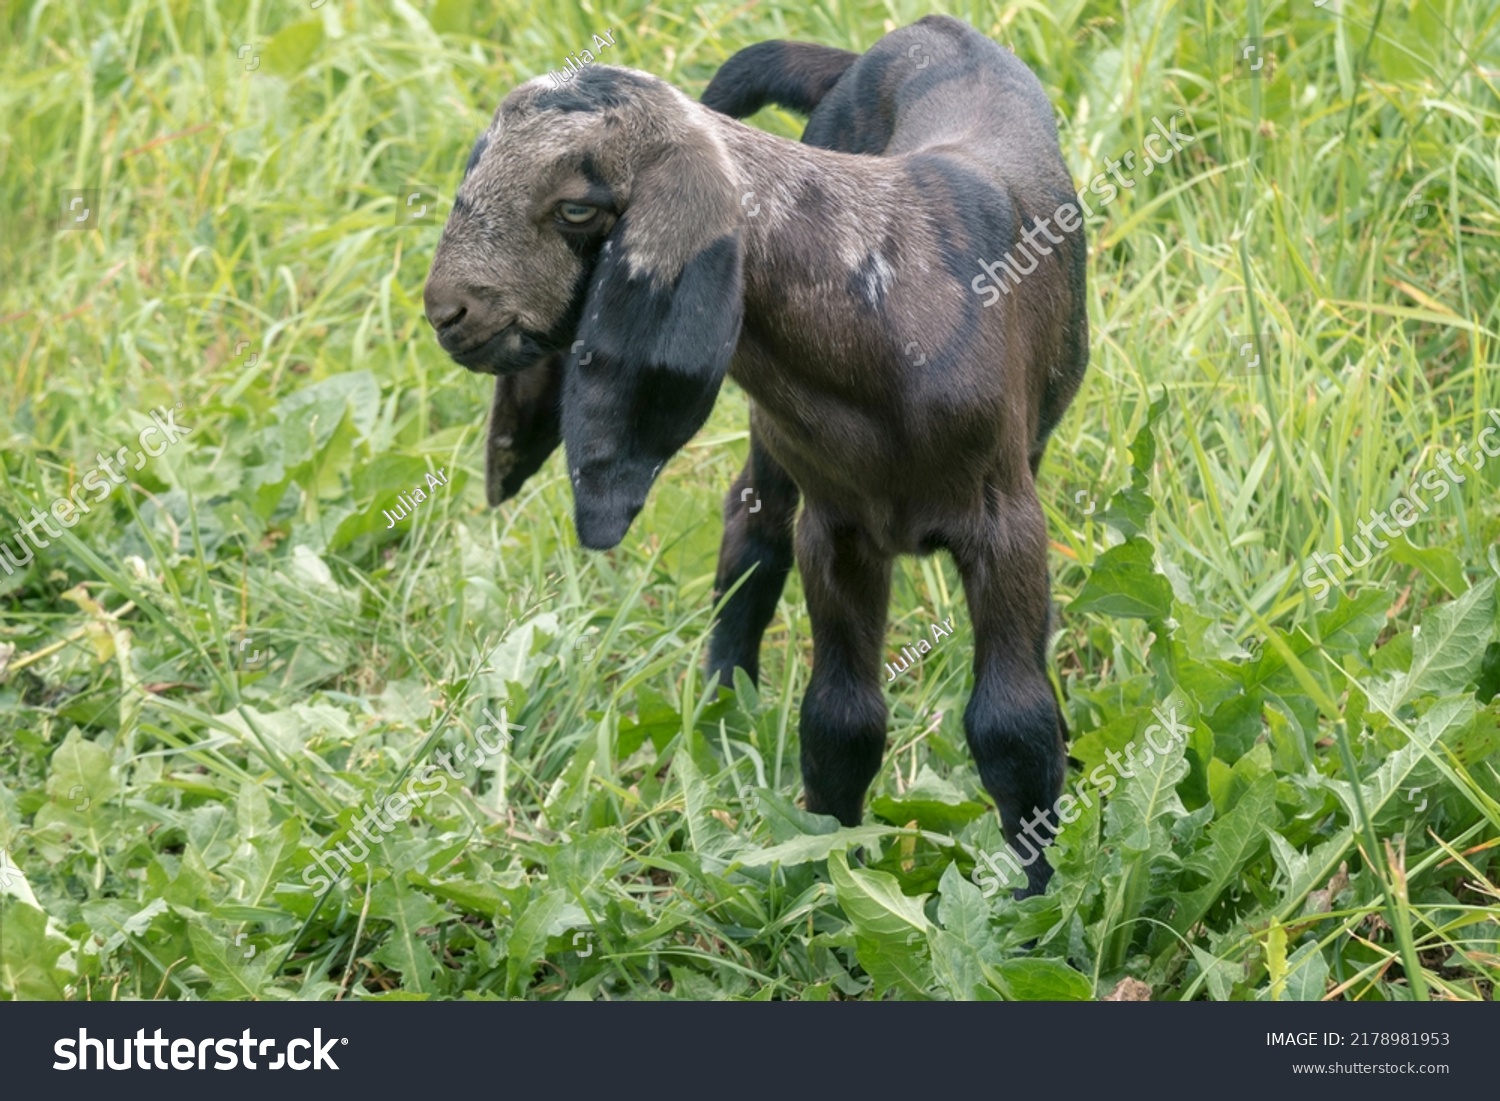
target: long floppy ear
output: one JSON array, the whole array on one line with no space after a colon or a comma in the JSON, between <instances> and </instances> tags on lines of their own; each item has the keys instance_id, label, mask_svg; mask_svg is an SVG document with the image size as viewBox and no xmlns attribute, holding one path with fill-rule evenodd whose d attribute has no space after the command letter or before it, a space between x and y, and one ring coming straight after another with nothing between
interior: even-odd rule
<instances>
[{"instance_id":1,"label":"long floppy ear","mask_svg":"<svg viewBox=\"0 0 1500 1101\"><path fill-rule=\"evenodd\" d=\"M562 355L552 355L521 371L496 377L485 455L486 495L488 504L493 507L514 496L525 482L539 469L561 440L560 402L562 378Z\"/></svg>"},{"instance_id":2,"label":"long floppy ear","mask_svg":"<svg viewBox=\"0 0 1500 1101\"><path fill-rule=\"evenodd\" d=\"M700 133L669 149L638 177L628 207L602 245L585 302L582 324L563 371L562 427L575 499L575 523L581 544L594 550L617 546L639 511L659 469L707 420L738 340L743 310L742 253L738 214L720 150Z\"/></svg>"}]
</instances>

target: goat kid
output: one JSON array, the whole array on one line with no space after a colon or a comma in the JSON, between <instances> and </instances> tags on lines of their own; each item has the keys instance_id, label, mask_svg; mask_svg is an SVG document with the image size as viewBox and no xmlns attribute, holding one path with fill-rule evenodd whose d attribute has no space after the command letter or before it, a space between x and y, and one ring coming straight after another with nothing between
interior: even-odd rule
<instances>
[{"instance_id":1,"label":"goat kid","mask_svg":"<svg viewBox=\"0 0 1500 1101\"><path fill-rule=\"evenodd\" d=\"M807 808L855 826L887 741L881 660L894 556L948 550L961 573L974 641L974 690L963 716L968 744L1012 842L1026 816L1053 805L1062 787L1066 731L1045 664L1050 604L1044 519L1033 482L1048 436L1078 389L1088 358L1082 227L1068 233L994 309L971 290L982 257L1002 256L1074 197L1048 99L1024 63L959 20L935 15L885 36L863 55L809 44L764 42L738 52L716 74L699 105L651 75L595 63L561 89L538 77L509 93L471 155L425 289L426 313L443 348L463 367L497 376L486 453L487 497L492 506L514 495L561 441L565 448L580 543L598 550L619 544L662 466L705 421L727 373L750 397L750 457L727 497L717 585L721 594L748 573L713 629L709 669L728 684L736 666L756 678L760 643L795 558L813 626L813 672L800 711L801 759ZM771 101L810 114L802 144L766 134L735 121ZM1035 861L1022 895L1043 891L1051 869Z\"/></svg>"}]
</instances>

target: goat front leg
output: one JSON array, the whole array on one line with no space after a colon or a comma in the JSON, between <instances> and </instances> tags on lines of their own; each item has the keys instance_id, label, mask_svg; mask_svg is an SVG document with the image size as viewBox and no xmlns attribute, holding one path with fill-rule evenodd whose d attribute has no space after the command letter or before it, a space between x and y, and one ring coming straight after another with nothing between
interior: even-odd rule
<instances>
[{"instance_id":1,"label":"goat front leg","mask_svg":"<svg viewBox=\"0 0 1500 1101\"><path fill-rule=\"evenodd\" d=\"M759 442L752 419L750 456L724 501L725 528L719 556L714 595L716 603L747 571L749 575L726 603L712 632L707 671L723 685L733 688L733 668L743 667L753 682L758 682L759 650L764 632L771 619L793 563L793 526L800 495L795 483Z\"/></svg>"},{"instance_id":2,"label":"goat front leg","mask_svg":"<svg viewBox=\"0 0 1500 1101\"><path fill-rule=\"evenodd\" d=\"M1054 812L1065 773L1065 728L1046 669L1049 604L1045 519L1029 478L1017 492L1000 495L998 508L988 510L978 537L953 541L953 553L963 580L974 640L974 689L964 714L966 736L982 782L997 804L1005 835L1027 877L1026 887L1017 892L1018 899L1044 892L1052 871L1042 851L1057 829Z\"/></svg>"},{"instance_id":3,"label":"goat front leg","mask_svg":"<svg viewBox=\"0 0 1500 1101\"><path fill-rule=\"evenodd\" d=\"M860 530L839 524L809 504L797 525L796 552L812 626L814 668L801 705L800 738L806 809L835 817L845 826L857 826L861 820L864 795L879 769L885 748L887 712L880 673L891 576L891 558L877 550Z\"/></svg>"}]
</instances>

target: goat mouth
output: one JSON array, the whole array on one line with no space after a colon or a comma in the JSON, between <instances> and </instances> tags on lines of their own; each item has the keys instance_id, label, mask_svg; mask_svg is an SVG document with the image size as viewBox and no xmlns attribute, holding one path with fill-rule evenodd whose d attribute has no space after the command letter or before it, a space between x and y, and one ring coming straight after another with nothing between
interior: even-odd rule
<instances>
[{"instance_id":1,"label":"goat mouth","mask_svg":"<svg viewBox=\"0 0 1500 1101\"><path fill-rule=\"evenodd\" d=\"M536 337L514 324L510 324L461 348L444 348L456 363L474 372L498 375L514 373L531 366L549 352Z\"/></svg>"}]
</instances>

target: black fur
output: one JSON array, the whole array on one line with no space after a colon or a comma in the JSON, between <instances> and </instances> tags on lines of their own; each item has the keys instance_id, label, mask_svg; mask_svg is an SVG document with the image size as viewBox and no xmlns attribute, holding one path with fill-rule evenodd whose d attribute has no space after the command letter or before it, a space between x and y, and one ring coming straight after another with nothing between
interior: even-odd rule
<instances>
[{"instance_id":1,"label":"black fur","mask_svg":"<svg viewBox=\"0 0 1500 1101\"><path fill-rule=\"evenodd\" d=\"M575 522L581 544L596 550L616 546L641 508L660 468L702 425L712 408L738 339L742 313L742 253L735 237L722 237L691 258L671 288L657 287L649 277L631 277L623 248L613 245L628 233L632 215L628 211L603 249L594 274L575 351L569 353L564 370L562 430L575 497Z\"/></svg>"},{"instance_id":2,"label":"black fur","mask_svg":"<svg viewBox=\"0 0 1500 1101\"><path fill-rule=\"evenodd\" d=\"M813 110L844 73L861 56L849 51L800 42L768 41L745 48L734 55L716 74L701 99L702 104L733 118L747 118L768 103L775 103L803 113Z\"/></svg>"},{"instance_id":3,"label":"black fur","mask_svg":"<svg viewBox=\"0 0 1500 1101\"><path fill-rule=\"evenodd\" d=\"M486 135L481 135L472 150L464 169L464 176L466 179L479 162L488 146L488 139Z\"/></svg>"},{"instance_id":4,"label":"black fur","mask_svg":"<svg viewBox=\"0 0 1500 1101\"><path fill-rule=\"evenodd\" d=\"M746 580L729 596L710 642L709 671L731 686L735 666L745 669L753 681L758 678L760 640L772 617L794 559L791 540L800 495L794 482L752 435L750 458L729 492L724 505L724 528L715 587L720 594L728 591L740 576Z\"/></svg>"},{"instance_id":5,"label":"black fur","mask_svg":"<svg viewBox=\"0 0 1500 1101\"><path fill-rule=\"evenodd\" d=\"M513 497L530 477L537 472L561 441L561 408L562 356L554 354L521 371L500 375L496 378L486 450L486 491L488 505L494 507Z\"/></svg>"}]
</instances>

